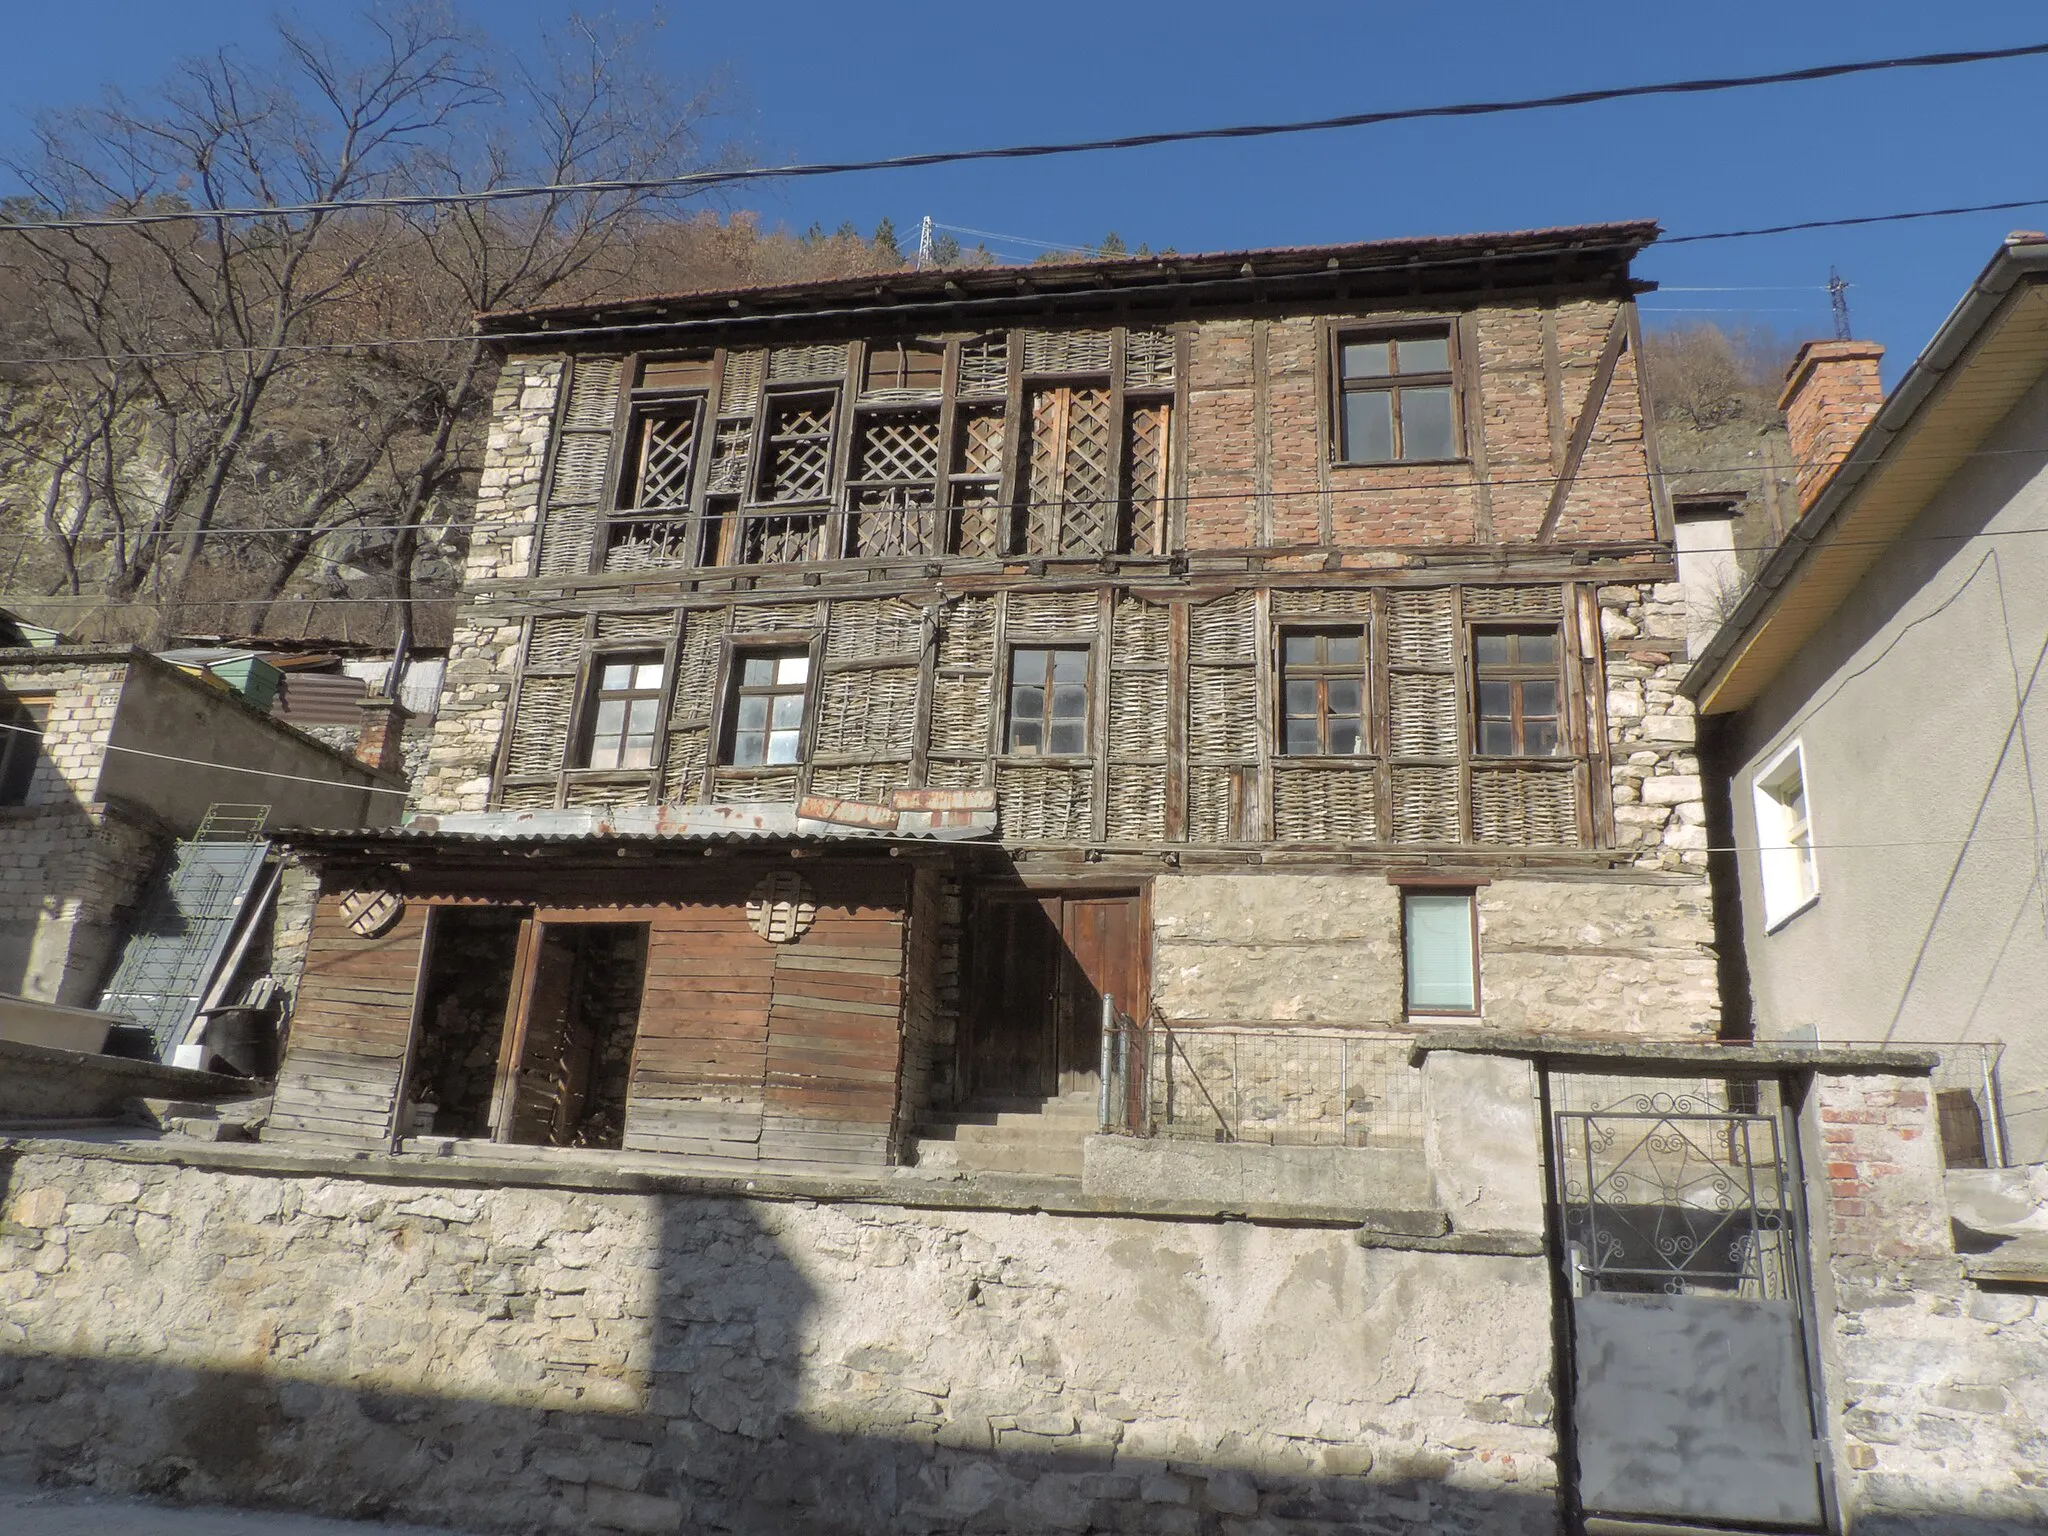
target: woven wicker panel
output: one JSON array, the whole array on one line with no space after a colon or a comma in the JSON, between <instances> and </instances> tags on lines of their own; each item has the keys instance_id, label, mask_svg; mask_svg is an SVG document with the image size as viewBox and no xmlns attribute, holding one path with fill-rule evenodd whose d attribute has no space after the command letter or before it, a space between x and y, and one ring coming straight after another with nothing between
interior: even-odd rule
<instances>
[{"instance_id":1,"label":"woven wicker panel","mask_svg":"<svg viewBox=\"0 0 2048 1536\"><path fill-rule=\"evenodd\" d=\"M686 616L672 707L672 717L679 722L707 720L712 712L718 684L718 662L722 632L720 613L699 611Z\"/></svg>"},{"instance_id":2,"label":"woven wicker panel","mask_svg":"<svg viewBox=\"0 0 2048 1536\"><path fill-rule=\"evenodd\" d=\"M529 777L554 773L562 767L565 757L574 702L574 679L567 677L528 677L523 680L507 760L507 777Z\"/></svg>"},{"instance_id":3,"label":"woven wicker panel","mask_svg":"<svg viewBox=\"0 0 2048 1536\"><path fill-rule=\"evenodd\" d=\"M909 768L907 762L851 765L817 765L812 770L810 790L813 794L887 804L891 791L909 786Z\"/></svg>"},{"instance_id":4,"label":"woven wicker panel","mask_svg":"<svg viewBox=\"0 0 2048 1536\"><path fill-rule=\"evenodd\" d=\"M1234 772L1224 768L1191 767L1188 774L1190 799L1188 823L1190 840L1198 842L1219 842L1235 840L1235 833L1231 823L1231 813Z\"/></svg>"},{"instance_id":5,"label":"woven wicker panel","mask_svg":"<svg viewBox=\"0 0 2048 1536\"><path fill-rule=\"evenodd\" d=\"M1273 784L1275 837L1282 841L1375 841L1380 836L1375 777L1369 768L1339 767L1304 767L1276 763Z\"/></svg>"},{"instance_id":6,"label":"woven wicker panel","mask_svg":"<svg viewBox=\"0 0 2048 1536\"><path fill-rule=\"evenodd\" d=\"M1122 760L1163 758L1166 751L1169 687L1165 672L1112 671L1109 740L1109 752L1112 759Z\"/></svg>"},{"instance_id":7,"label":"woven wicker panel","mask_svg":"<svg viewBox=\"0 0 2048 1536\"><path fill-rule=\"evenodd\" d=\"M1391 770L1393 803L1392 826L1394 842L1461 842L1458 793L1458 769L1447 767L1397 766Z\"/></svg>"},{"instance_id":8,"label":"woven wicker panel","mask_svg":"<svg viewBox=\"0 0 2048 1536\"><path fill-rule=\"evenodd\" d=\"M542 527L538 565L539 573L545 575L569 574L587 571L589 565L596 517L590 510L556 510L549 513Z\"/></svg>"},{"instance_id":9,"label":"woven wicker panel","mask_svg":"<svg viewBox=\"0 0 2048 1536\"><path fill-rule=\"evenodd\" d=\"M1107 373L1110 364L1111 336L1107 331L1073 330L1069 331L1027 331L1023 343L1023 366L1026 373Z\"/></svg>"},{"instance_id":10,"label":"woven wicker panel","mask_svg":"<svg viewBox=\"0 0 2048 1536\"><path fill-rule=\"evenodd\" d=\"M1128 596L1119 600L1114 610L1114 643L1111 655L1112 667L1162 665L1167 661L1169 629L1169 609Z\"/></svg>"},{"instance_id":11,"label":"woven wicker panel","mask_svg":"<svg viewBox=\"0 0 2048 1536\"><path fill-rule=\"evenodd\" d=\"M1124 376L1126 389L1135 389L1171 385L1175 374L1175 339L1171 331L1132 329L1127 333Z\"/></svg>"},{"instance_id":12,"label":"woven wicker panel","mask_svg":"<svg viewBox=\"0 0 2048 1536\"><path fill-rule=\"evenodd\" d=\"M942 673L935 678L931 733L932 750L955 752L985 752L988 746L993 680L985 676L961 676Z\"/></svg>"},{"instance_id":13,"label":"woven wicker panel","mask_svg":"<svg viewBox=\"0 0 2048 1536\"><path fill-rule=\"evenodd\" d=\"M554 809L557 804L558 787L553 780L543 784L506 785L499 793L497 803L500 808L518 811Z\"/></svg>"},{"instance_id":14,"label":"woven wicker panel","mask_svg":"<svg viewBox=\"0 0 2048 1536\"><path fill-rule=\"evenodd\" d=\"M1389 663L1396 666L1453 667L1456 659L1456 644L1452 618L1451 593L1447 588L1412 591L1395 591L1387 594Z\"/></svg>"},{"instance_id":15,"label":"woven wicker panel","mask_svg":"<svg viewBox=\"0 0 2048 1536\"><path fill-rule=\"evenodd\" d=\"M926 784L934 788L984 788L988 782L989 764L985 757L971 760L930 759L927 764Z\"/></svg>"},{"instance_id":16,"label":"woven wicker panel","mask_svg":"<svg viewBox=\"0 0 2048 1536\"><path fill-rule=\"evenodd\" d=\"M828 673L823 680L815 751L827 754L863 752L910 752L915 734L919 675L913 668L867 668Z\"/></svg>"},{"instance_id":17,"label":"woven wicker panel","mask_svg":"<svg viewBox=\"0 0 2048 1536\"><path fill-rule=\"evenodd\" d=\"M1007 334L998 332L964 341L960 344L957 388L960 395L1002 394L1007 388Z\"/></svg>"},{"instance_id":18,"label":"woven wicker panel","mask_svg":"<svg viewBox=\"0 0 2048 1536\"><path fill-rule=\"evenodd\" d=\"M951 604L942 611L939 660L942 666L993 668L994 661L995 599L983 597L968 597Z\"/></svg>"},{"instance_id":19,"label":"woven wicker panel","mask_svg":"<svg viewBox=\"0 0 2048 1536\"><path fill-rule=\"evenodd\" d=\"M738 494L744 491L753 435L752 421L721 421L716 425L712 468L709 475L709 492Z\"/></svg>"},{"instance_id":20,"label":"woven wicker panel","mask_svg":"<svg viewBox=\"0 0 2048 1536\"><path fill-rule=\"evenodd\" d=\"M1519 846L1576 846L1580 840L1576 774L1570 770L1502 768L1474 770L1472 778L1472 813L1476 841Z\"/></svg>"},{"instance_id":21,"label":"woven wicker panel","mask_svg":"<svg viewBox=\"0 0 2048 1536\"><path fill-rule=\"evenodd\" d=\"M1249 668L1190 668L1189 691L1189 756L1194 761L1252 763L1256 758L1257 697L1255 672Z\"/></svg>"},{"instance_id":22,"label":"woven wicker panel","mask_svg":"<svg viewBox=\"0 0 2048 1536\"><path fill-rule=\"evenodd\" d=\"M1287 617L1325 615L1364 618L1370 613L1371 595L1370 590L1355 588L1290 590L1278 589L1271 592L1271 604L1274 615Z\"/></svg>"},{"instance_id":23,"label":"woven wicker panel","mask_svg":"<svg viewBox=\"0 0 2048 1536\"><path fill-rule=\"evenodd\" d=\"M709 746L709 731L703 728L675 729L669 733L662 788L662 800L669 803L693 802L698 795Z\"/></svg>"},{"instance_id":24,"label":"woven wicker panel","mask_svg":"<svg viewBox=\"0 0 2048 1536\"><path fill-rule=\"evenodd\" d=\"M646 804L648 799L648 788L646 783L570 783L564 800L567 808L595 808Z\"/></svg>"},{"instance_id":25,"label":"woven wicker panel","mask_svg":"<svg viewBox=\"0 0 2048 1536\"><path fill-rule=\"evenodd\" d=\"M1097 626L1098 614L1097 600L1093 592L1053 593L1013 593L1006 598L1005 623L1006 635L1011 639L1047 636L1082 636L1092 634Z\"/></svg>"},{"instance_id":26,"label":"woven wicker panel","mask_svg":"<svg viewBox=\"0 0 2048 1536\"><path fill-rule=\"evenodd\" d=\"M665 642L672 631L675 617L673 611L599 614L595 631L600 642L643 640Z\"/></svg>"},{"instance_id":27,"label":"woven wicker panel","mask_svg":"<svg viewBox=\"0 0 2048 1536\"><path fill-rule=\"evenodd\" d=\"M1256 611L1253 593L1240 592L1194 608L1191 615L1190 658L1194 663L1254 660L1256 653Z\"/></svg>"},{"instance_id":28,"label":"woven wicker panel","mask_svg":"<svg viewBox=\"0 0 2048 1536\"><path fill-rule=\"evenodd\" d=\"M722 804L793 803L798 799L798 772L793 769L786 772L762 773L750 770L737 773L732 770L719 770L713 788L713 802Z\"/></svg>"},{"instance_id":29,"label":"woven wicker panel","mask_svg":"<svg viewBox=\"0 0 2048 1536\"><path fill-rule=\"evenodd\" d=\"M1122 841L1162 841L1165 835L1165 804L1166 770L1163 766L1143 765L1117 765L1109 769L1108 808L1107 821L1109 838Z\"/></svg>"},{"instance_id":30,"label":"woven wicker panel","mask_svg":"<svg viewBox=\"0 0 2048 1536\"><path fill-rule=\"evenodd\" d=\"M622 361L614 357L578 357L574 363L569 394L562 425L566 432L610 432L619 403Z\"/></svg>"},{"instance_id":31,"label":"woven wicker panel","mask_svg":"<svg viewBox=\"0 0 2048 1536\"><path fill-rule=\"evenodd\" d=\"M769 355L768 376L771 381L826 379L840 377L846 371L847 353L844 344L776 348Z\"/></svg>"},{"instance_id":32,"label":"woven wicker panel","mask_svg":"<svg viewBox=\"0 0 2048 1536\"><path fill-rule=\"evenodd\" d=\"M758 350L728 352L723 368L719 410L720 416L735 416L752 413L758 402L766 370L766 354Z\"/></svg>"},{"instance_id":33,"label":"woven wicker panel","mask_svg":"<svg viewBox=\"0 0 2048 1536\"><path fill-rule=\"evenodd\" d=\"M871 600L843 599L831 604L826 653L828 659L845 660L919 654L923 650L925 611L915 604L896 598Z\"/></svg>"},{"instance_id":34,"label":"woven wicker panel","mask_svg":"<svg viewBox=\"0 0 2048 1536\"><path fill-rule=\"evenodd\" d=\"M607 571L668 569L688 565L690 561L691 528L685 519L633 519L611 521L608 526L602 567Z\"/></svg>"},{"instance_id":35,"label":"woven wicker panel","mask_svg":"<svg viewBox=\"0 0 2048 1536\"><path fill-rule=\"evenodd\" d=\"M996 777L1000 836L1011 841L1065 841L1085 839L1092 833L1092 773L1090 769L1031 766L998 766Z\"/></svg>"},{"instance_id":36,"label":"woven wicker panel","mask_svg":"<svg viewBox=\"0 0 2048 1536\"><path fill-rule=\"evenodd\" d=\"M1388 676L1391 756L1398 758L1431 757L1455 757L1459 750L1459 716L1456 680L1451 674L1422 674L1394 672Z\"/></svg>"},{"instance_id":37,"label":"woven wicker panel","mask_svg":"<svg viewBox=\"0 0 2048 1536\"><path fill-rule=\"evenodd\" d=\"M1469 586L1464 589L1464 604L1466 615L1471 618L1559 618L1563 612L1563 588L1556 585L1535 586Z\"/></svg>"},{"instance_id":38,"label":"woven wicker panel","mask_svg":"<svg viewBox=\"0 0 2048 1536\"><path fill-rule=\"evenodd\" d=\"M817 628L824 620L823 606L814 602L794 602L782 604L739 604L731 609L731 629L737 635L793 630L809 630Z\"/></svg>"},{"instance_id":39,"label":"woven wicker panel","mask_svg":"<svg viewBox=\"0 0 2048 1536\"><path fill-rule=\"evenodd\" d=\"M602 499L610 459L612 438L609 433L564 433L559 437L549 499L550 508L594 506Z\"/></svg>"},{"instance_id":40,"label":"woven wicker panel","mask_svg":"<svg viewBox=\"0 0 2048 1536\"><path fill-rule=\"evenodd\" d=\"M530 633L525 664L530 668L557 668L572 669L579 663L584 646L585 624L581 616L548 616L534 619Z\"/></svg>"}]
</instances>

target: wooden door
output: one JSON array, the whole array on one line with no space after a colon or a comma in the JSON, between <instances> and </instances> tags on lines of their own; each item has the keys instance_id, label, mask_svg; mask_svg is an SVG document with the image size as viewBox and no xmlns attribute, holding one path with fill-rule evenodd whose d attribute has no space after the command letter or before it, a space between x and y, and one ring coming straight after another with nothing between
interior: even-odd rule
<instances>
[{"instance_id":1,"label":"wooden door","mask_svg":"<svg viewBox=\"0 0 2048 1536\"><path fill-rule=\"evenodd\" d=\"M554 1143L580 1113L590 1054L589 1034L575 1006L580 952L576 930L542 923L534 957L524 1035L516 1064L508 1140L519 1144L542 1145Z\"/></svg>"},{"instance_id":2,"label":"wooden door","mask_svg":"<svg viewBox=\"0 0 2048 1536\"><path fill-rule=\"evenodd\" d=\"M1142 1012L1146 989L1140 898L1131 893L1002 893L985 894L977 901L972 938L970 1008L962 1038L961 1072L965 1093L977 1097L1047 1097L1094 1086L1099 1074L1102 996L1109 994L1126 1015Z\"/></svg>"},{"instance_id":3,"label":"wooden door","mask_svg":"<svg viewBox=\"0 0 2048 1536\"><path fill-rule=\"evenodd\" d=\"M1059 1089L1062 1093L1093 1086L1099 1081L1103 997L1109 996L1120 1013L1141 1016L1144 1010L1141 994L1143 961L1138 897L1130 894L1090 895L1063 897L1061 930L1067 962L1059 999L1058 1048Z\"/></svg>"}]
</instances>

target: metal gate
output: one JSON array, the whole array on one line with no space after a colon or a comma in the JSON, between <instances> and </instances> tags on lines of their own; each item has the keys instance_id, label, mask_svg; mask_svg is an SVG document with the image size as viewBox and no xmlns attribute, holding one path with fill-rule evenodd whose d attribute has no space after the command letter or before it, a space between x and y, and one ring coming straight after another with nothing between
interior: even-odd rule
<instances>
[{"instance_id":1,"label":"metal gate","mask_svg":"<svg viewBox=\"0 0 2048 1536\"><path fill-rule=\"evenodd\" d=\"M1549 1074L1553 1173L1569 1319L1577 1504L1585 1518L1670 1520L1815 1531L1826 1524L1808 1345L1808 1312L1796 1156L1776 1081L1679 1081Z\"/></svg>"}]
</instances>

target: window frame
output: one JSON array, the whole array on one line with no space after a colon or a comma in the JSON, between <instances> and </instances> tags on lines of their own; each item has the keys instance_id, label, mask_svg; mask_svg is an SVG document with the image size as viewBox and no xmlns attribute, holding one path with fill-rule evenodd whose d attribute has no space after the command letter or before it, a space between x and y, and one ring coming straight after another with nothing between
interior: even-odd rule
<instances>
[{"instance_id":1,"label":"window frame","mask_svg":"<svg viewBox=\"0 0 2048 1536\"><path fill-rule=\"evenodd\" d=\"M1481 952L1478 892L1484 880L1418 880L1389 877L1399 890L1401 906L1402 995L1404 1018L1480 1018L1483 1011L1483 961ZM1470 1007L1417 1003L1414 993L1415 977L1412 904L1417 897L1456 897L1465 901L1469 922Z\"/></svg>"},{"instance_id":2,"label":"window frame","mask_svg":"<svg viewBox=\"0 0 2048 1536\"><path fill-rule=\"evenodd\" d=\"M56 701L54 696L36 695L7 697L0 713L8 716L0 724L6 727L0 742L0 809L21 809L32 805L38 773L43 764L49 725L49 715ZM18 795L7 791L7 778L17 762L17 752L25 755L27 763ZM23 721L34 723L33 735L27 732Z\"/></svg>"},{"instance_id":3,"label":"window frame","mask_svg":"<svg viewBox=\"0 0 2048 1536\"><path fill-rule=\"evenodd\" d=\"M1372 729L1374 702L1372 687L1373 662L1370 626L1362 616L1354 621L1318 622L1312 619L1292 620L1276 626L1274 650L1274 706L1275 756L1289 760L1355 762L1375 756ZM1361 657L1354 670L1324 661L1312 664L1303 680L1314 681L1318 690L1318 751L1298 753L1288 749L1287 687L1291 677L1286 644L1291 637L1314 636L1319 638L1357 634ZM1358 681L1360 687L1358 748L1352 753L1334 753L1328 750L1330 712L1327 699L1327 684L1333 679Z\"/></svg>"},{"instance_id":4,"label":"window frame","mask_svg":"<svg viewBox=\"0 0 2048 1536\"><path fill-rule=\"evenodd\" d=\"M1002 709L998 723L998 758L1004 761L1036 763L1048 761L1071 764L1093 759L1096 745L1095 714L1098 700L1095 673L1095 646L1089 641L1036 638L1009 643L1002 673ZM1024 652L1075 653L1082 657L1083 710L1081 715L1082 747L1078 753L1056 753L1043 748L1035 752L1017 752L1013 742L1017 658ZM1053 683L1050 662L1043 685L1046 694L1045 709L1039 720L1049 742L1054 717L1051 712Z\"/></svg>"},{"instance_id":5,"label":"window frame","mask_svg":"<svg viewBox=\"0 0 2048 1536\"><path fill-rule=\"evenodd\" d=\"M1797 738L1770 757L1752 776L1751 789L1757 848L1758 885L1766 934L1775 932L1818 902L1821 892L1813 830L1814 820L1810 776L1804 758L1803 742ZM1803 814L1796 822L1792 819L1785 790L1796 783Z\"/></svg>"},{"instance_id":6,"label":"window frame","mask_svg":"<svg viewBox=\"0 0 2048 1536\"><path fill-rule=\"evenodd\" d=\"M1471 758L1491 762L1553 763L1573 760L1567 682L1567 645L1562 621L1524 621L1506 619L1475 622L1468 624ZM1497 664L1490 670L1483 670L1478 641L1483 634L1522 634L1548 633L1554 642L1554 659L1547 671L1528 663ZM1528 752L1524 728L1522 684L1535 681L1549 681L1555 689L1556 711L1549 718L1555 721L1555 747L1548 753ZM1482 683L1486 681L1503 682L1511 686L1513 703L1510 724L1515 750L1504 753L1487 752L1483 745Z\"/></svg>"},{"instance_id":7,"label":"window frame","mask_svg":"<svg viewBox=\"0 0 2048 1536\"><path fill-rule=\"evenodd\" d=\"M660 768L669 695L674 681L666 647L634 647L592 652L589 656L574 742L574 760L567 766L570 773L645 776ZM630 701L652 698L655 708L648 764L640 765L597 764L593 761L600 708L606 698L628 699L627 721L631 718ZM652 664L661 669L660 683L652 689L605 690L602 685L604 667L623 663L637 667ZM621 749L631 733L621 733Z\"/></svg>"},{"instance_id":8,"label":"window frame","mask_svg":"<svg viewBox=\"0 0 2048 1536\"><path fill-rule=\"evenodd\" d=\"M1332 320L1326 323L1324 380L1329 415L1326 448L1331 468L1376 468L1469 463L1465 374L1458 319L1448 317L1390 322ZM1446 346L1446 368L1410 374L1395 373L1347 385L1342 356L1346 344L1391 342L1397 346L1402 339L1438 339L1439 332ZM1401 457L1402 437L1399 395L1404 388L1440 388L1447 388L1450 397L1452 451L1448 456ZM1385 393L1390 395L1390 433L1394 456L1382 459L1346 457L1345 400L1350 393Z\"/></svg>"},{"instance_id":9,"label":"window frame","mask_svg":"<svg viewBox=\"0 0 2048 1536\"><path fill-rule=\"evenodd\" d=\"M816 634L784 631L728 637L722 645L716 719L717 727L708 766L714 773L736 772L745 774L799 770L807 765L813 750L818 708L821 650L820 638ZM785 696L796 692L804 701L795 759L788 763L740 763L735 761L740 701L744 696L759 696L768 693ZM807 664L803 687L751 688L740 682L744 660L764 655L803 656Z\"/></svg>"}]
</instances>

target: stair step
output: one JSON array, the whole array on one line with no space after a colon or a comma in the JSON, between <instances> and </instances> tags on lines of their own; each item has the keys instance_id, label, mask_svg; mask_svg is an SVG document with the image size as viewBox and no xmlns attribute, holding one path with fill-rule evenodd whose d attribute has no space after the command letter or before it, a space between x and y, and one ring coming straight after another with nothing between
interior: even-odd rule
<instances>
[{"instance_id":1,"label":"stair step","mask_svg":"<svg viewBox=\"0 0 2048 1536\"><path fill-rule=\"evenodd\" d=\"M1079 1179L1082 1172L1082 1150L1079 1144L1056 1145L978 1144L920 1138L915 1143L916 1167L928 1170L995 1173Z\"/></svg>"}]
</instances>

